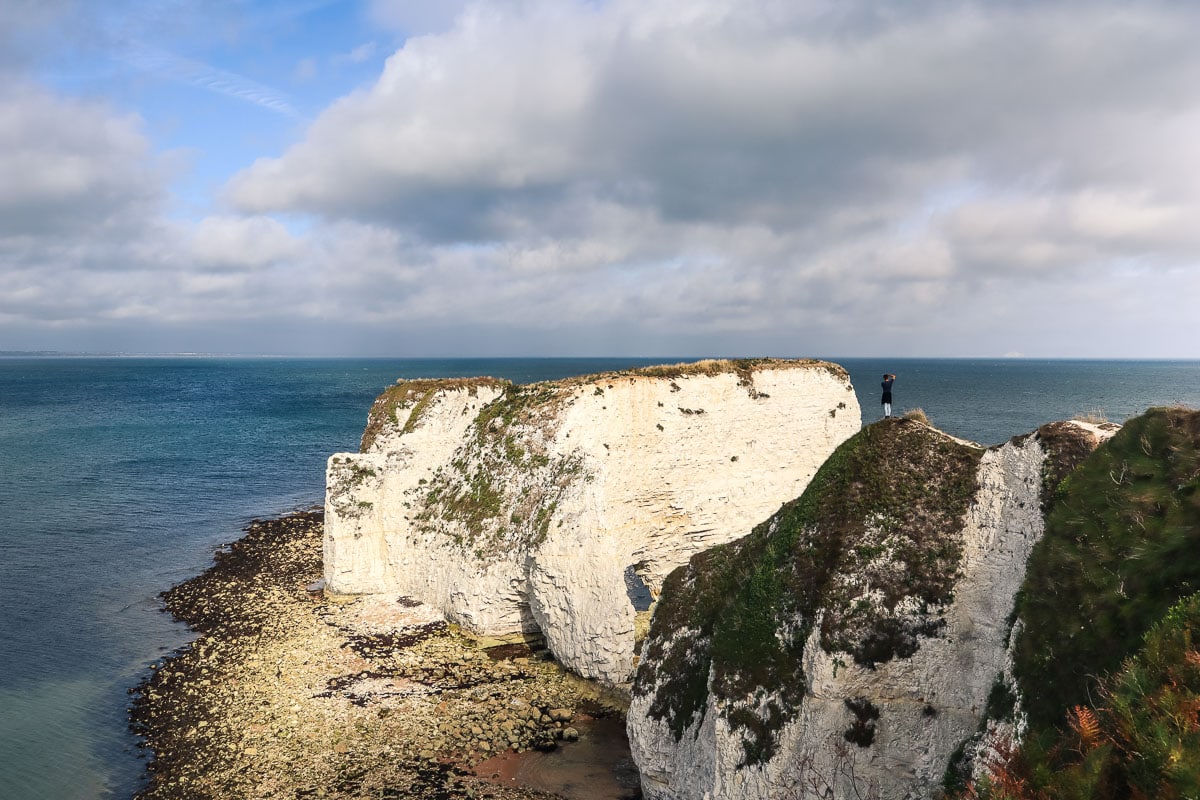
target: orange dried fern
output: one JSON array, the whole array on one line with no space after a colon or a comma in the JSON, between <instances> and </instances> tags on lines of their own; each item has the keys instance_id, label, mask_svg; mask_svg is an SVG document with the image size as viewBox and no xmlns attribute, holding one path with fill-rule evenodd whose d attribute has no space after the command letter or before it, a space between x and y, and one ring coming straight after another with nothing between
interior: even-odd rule
<instances>
[{"instance_id":1,"label":"orange dried fern","mask_svg":"<svg viewBox=\"0 0 1200 800\"><path fill-rule=\"evenodd\" d=\"M1079 738L1080 744L1079 750L1080 754L1086 754L1104 742L1106 738L1097 715L1092 709L1081 705L1076 705L1068 712L1067 717L1068 724Z\"/></svg>"},{"instance_id":2,"label":"orange dried fern","mask_svg":"<svg viewBox=\"0 0 1200 800\"><path fill-rule=\"evenodd\" d=\"M986 764L986 776L980 786L972 782L966 787L965 798L969 800L1048 800L1043 794L1030 787L1028 776L1028 769L1023 759L1020 747L1009 738L1004 738L992 744L992 753Z\"/></svg>"}]
</instances>

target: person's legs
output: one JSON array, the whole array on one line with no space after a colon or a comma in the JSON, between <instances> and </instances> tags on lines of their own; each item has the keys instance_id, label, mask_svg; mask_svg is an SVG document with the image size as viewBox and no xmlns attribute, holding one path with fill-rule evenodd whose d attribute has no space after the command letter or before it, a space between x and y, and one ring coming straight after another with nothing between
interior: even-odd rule
<instances>
[{"instance_id":1,"label":"person's legs","mask_svg":"<svg viewBox=\"0 0 1200 800\"><path fill-rule=\"evenodd\" d=\"M885 417L891 417L891 403L886 402L882 404Z\"/></svg>"}]
</instances>

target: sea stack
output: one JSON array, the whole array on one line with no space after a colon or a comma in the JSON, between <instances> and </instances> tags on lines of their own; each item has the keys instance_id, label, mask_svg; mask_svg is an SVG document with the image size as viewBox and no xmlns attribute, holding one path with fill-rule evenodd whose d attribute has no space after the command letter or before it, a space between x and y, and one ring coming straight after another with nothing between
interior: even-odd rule
<instances>
[{"instance_id":1,"label":"sea stack","mask_svg":"<svg viewBox=\"0 0 1200 800\"><path fill-rule=\"evenodd\" d=\"M613 685L630 681L635 665L635 627L667 575L697 553L739 537L801 491L833 450L861 428L860 410L846 371L834 364L810 360L755 359L662 366L525 385L486 379L401 381L375 401L360 452L335 454L328 462L324 556L326 589L341 594L389 593L408 596L440 609L450 620L475 633L541 635L561 663L584 676Z\"/></svg>"}]
</instances>

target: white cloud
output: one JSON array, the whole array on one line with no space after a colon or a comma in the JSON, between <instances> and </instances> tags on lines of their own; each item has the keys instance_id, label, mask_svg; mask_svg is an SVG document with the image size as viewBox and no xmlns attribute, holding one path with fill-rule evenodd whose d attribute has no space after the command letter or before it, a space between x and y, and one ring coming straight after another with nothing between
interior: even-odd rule
<instances>
[{"instance_id":1,"label":"white cloud","mask_svg":"<svg viewBox=\"0 0 1200 800\"><path fill-rule=\"evenodd\" d=\"M301 245L279 221L266 217L207 217L190 227L190 259L196 268L216 270L251 270L273 264L295 260L301 254Z\"/></svg>"},{"instance_id":2,"label":"white cloud","mask_svg":"<svg viewBox=\"0 0 1200 800\"><path fill-rule=\"evenodd\" d=\"M369 0L368 13L376 23L409 36L445 31L449 27L467 4L467 0ZM508 0L496 0L503 3Z\"/></svg>"},{"instance_id":3,"label":"white cloud","mask_svg":"<svg viewBox=\"0 0 1200 800\"><path fill-rule=\"evenodd\" d=\"M371 59L376 53L378 49L378 45L373 41L358 45L348 52L334 56L333 63L340 63L361 64Z\"/></svg>"},{"instance_id":4,"label":"white cloud","mask_svg":"<svg viewBox=\"0 0 1200 800\"><path fill-rule=\"evenodd\" d=\"M749 218L775 227L816 226L859 209L890 218L942 180L974 180L1010 192L1016 182L1044 177L1062 190L1128 194L1162 155L1139 147L1171 130L1182 153L1195 109L1200 67L1184 25L1163 7L1118 8L960 6L925 18L874 20L861 26L813 13L814 4L614 3L603 6L556 2L469 6L447 34L411 40L390 59L377 85L335 104L283 158L262 160L233 181L232 195L246 210L307 210L333 218L371 219L404 226L430 237L489 239L516 235L549 211L581 197L615 200L667 219L704 220L717 225ZM586 231L592 220L574 218L561 222ZM1125 127L1116 136L1105 135L1114 118Z\"/></svg>"},{"instance_id":5,"label":"white cloud","mask_svg":"<svg viewBox=\"0 0 1200 800\"><path fill-rule=\"evenodd\" d=\"M1078 280L1109 281L1133 264L1174 281L1167 268L1196 268L1200 237L1189 223L1200 211L1195 141L1200 132L1200 59L1190 39L1197 12L1186 6L928 4L909 16L820 4L708 2L471 5L446 34L412 40L390 58L377 84L327 109L303 141L279 158L260 161L231 182L231 195L246 211L297 211L395 228L437 249L471 241L500 260L485 276L459 264L460 276L507 292L509 307L536 308L542 323L566 325L579 315L620 321L620 309L638 307L637 323L735 330L800 329L799 319L859 328L881 322L914 336L942 321L944 304L986 301L1020 318L1016 296L1034 280L1043 294L1070 297ZM519 294L529 273L559 292L549 311L539 293ZM468 317L486 312L458 296L457 308ZM954 335L937 345L970 347L971 336ZM450 314L455 304L429 304Z\"/></svg>"},{"instance_id":6,"label":"white cloud","mask_svg":"<svg viewBox=\"0 0 1200 800\"><path fill-rule=\"evenodd\" d=\"M1085 355L1178 354L1200 278L1200 149L1200 55L1190 33L1200 27L1200 10L1184 3L857 3L708 0L515 0L498 4L374 1L373 17L408 36L372 85L332 103L289 150L248 166L225 187L230 206L192 225L162 222L162 174L136 121L92 105L45 96L29 104L11 141L26 157L0 161L23 190L0 188L15 235L34 242L0 276L1 318L87 319L87 314L237 330L272 321L283 330L335 331L393 352L589 352L994 353ZM107 215L134 229L110 238L80 223ZM86 278L34 277L35 264L70 264ZM96 266L137 271L137 289L122 289ZM68 135L49 123L28 121L40 106L46 119L87 118ZM281 215L300 215L307 227L284 228ZM47 213L19 215L41 197ZM39 226L73 233L43 238Z\"/></svg>"},{"instance_id":7,"label":"white cloud","mask_svg":"<svg viewBox=\"0 0 1200 800\"><path fill-rule=\"evenodd\" d=\"M136 68L159 77L165 77L198 88L237 99L286 116L299 116L290 101L282 92L239 74L141 42L131 41L120 51L119 56L128 63Z\"/></svg>"},{"instance_id":8,"label":"white cloud","mask_svg":"<svg viewBox=\"0 0 1200 800\"><path fill-rule=\"evenodd\" d=\"M0 242L11 243L44 236L54 241L65 232L85 230L108 230L117 235L142 226L145 215L155 212L164 195L163 164L155 162L137 116L116 114L99 102L61 98L29 84L16 83L0 88Z\"/></svg>"}]
</instances>

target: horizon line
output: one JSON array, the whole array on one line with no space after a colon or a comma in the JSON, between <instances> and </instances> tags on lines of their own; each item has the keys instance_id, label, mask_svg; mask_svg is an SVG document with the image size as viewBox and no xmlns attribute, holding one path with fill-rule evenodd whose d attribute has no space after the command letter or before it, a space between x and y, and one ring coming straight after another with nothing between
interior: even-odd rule
<instances>
[{"instance_id":1,"label":"horizon line","mask_svg":"<svg viewBox=\"0 0 1200 800\"><path fill-rule=\"evenodd\" d=\"M0 350L0 358L10 359L31 358L216 358L337 360L411 360L415 361L496 360L698 360L710 359L737 360L763 358L796 359L810 358L827 361L852 360L924 360L1055 361L1164 361L1187 362L1200 361L1200 356L1089 356L1067 355L1043 356L1009 355L789 355L766 354L742 355L655 354L651 355L606 354L536 355L523 354L391 355L287 353L196 351L82 351L60 350Z\"/></svg>"}]
</instances>

